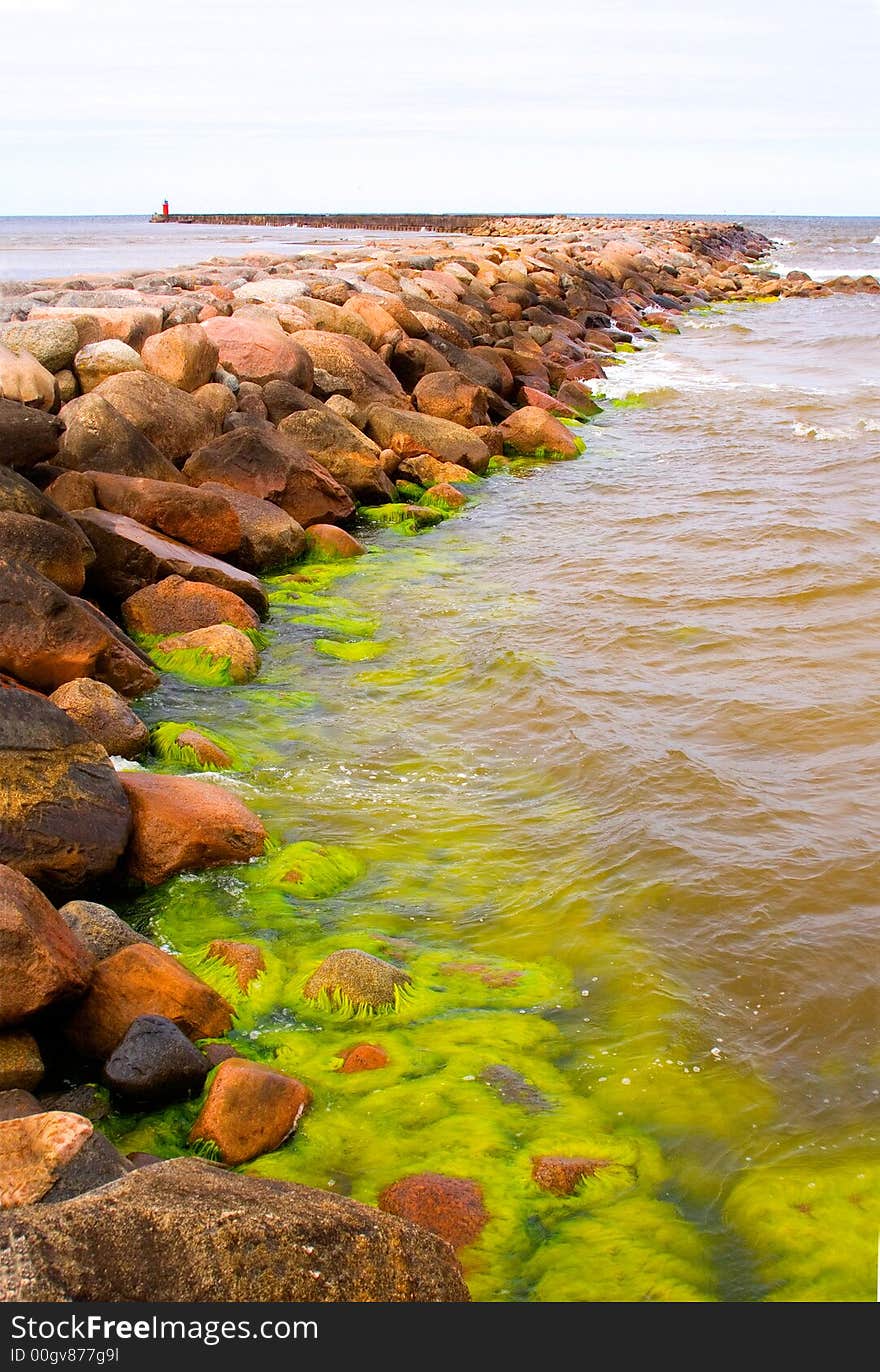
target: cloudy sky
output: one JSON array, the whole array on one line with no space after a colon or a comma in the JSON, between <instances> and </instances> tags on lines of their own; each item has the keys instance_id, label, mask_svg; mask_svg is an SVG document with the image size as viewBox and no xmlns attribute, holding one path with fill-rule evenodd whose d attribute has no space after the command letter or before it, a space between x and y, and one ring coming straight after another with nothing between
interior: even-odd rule
<instances>
[{"instance_id":1,"label":"cloudy sky","mask_svg":"<svg viewBox=\"0 0 880 1372\"><path fill-rule=\"evenodd\" d=\"M144 213L168 197L174 210L413 210L877 214L880 197L880 0L563 0L441 0L428 6L407 0L312 0L0 0L0 214Z\"/></svg>"}]
</instances>

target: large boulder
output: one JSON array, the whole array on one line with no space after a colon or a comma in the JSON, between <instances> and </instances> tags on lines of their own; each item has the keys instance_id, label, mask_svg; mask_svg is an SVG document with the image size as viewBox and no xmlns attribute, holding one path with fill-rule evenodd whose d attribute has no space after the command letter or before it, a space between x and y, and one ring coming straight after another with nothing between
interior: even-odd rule
<instances>
[{"instance_id":1,"label":"large boulder","mask_svg":"<svg viewBox=\"0 0 880 1372\"><path fill-rule=\"evenodd\" d=\"M0 555L13 563L24 562L68 593L76 594L82 590L85 579L85 551L81 539L68 528L24 513L0 510ZM89 548L90 562L95 557Z\"/></svg>"},{"instance_id":2,"label":"large boulder","mask_svg":"<svg viewBox=\"0 0 880 1372\"><path fill-rule=\"evenodd\" d=\"M3 966L0 981L0 1026L13 1025L55 1003L81 996L88 987L96 962L48 900L22 872L7 865L0 865L0 962Z\"/></svg>"},{"instance_id":3,"label":"large boulder","mask_svg":"<svg viewBox=\"0 0 880 1372\"><path fill-rule=\"evenodd\" d=\"M67 319L28 320L9 323L0 329L0 343L14 352L26 351L51 373L56 373L70 367L74 357L80 346L76 327Z\"/></svg>"},{"instance_id":4,"label":"large boulder","mask_svg":"<svg viewBox=\"0 0 880 1372\"><path fill-rule=\"evenodd\" d=\"M583 441L558 419L542 407L529 405L517 410L500 424L499 428L504 438L505 448L516 454L529 457L577 457L584 447Z\"/></svg>"},{"instance_id":5,"label":"large boulder","mask_svg":"<svg viewBox=\"0 0 880 1372\"><path fill-rule=\"evenodd\" d=\"M98 471L182 483L184 479L170 460L137 428L103 396L93 393L76 398L63 407L60 416L66 426L62 448L56 460L57 465L73 471Z\"/></svg>"},{"instance_id":6,"label":"large boulder","mask_svg":"<svg viewBox=\"0 0 880 1372\"><path fill-rule=\"evenodd\" d=\"M296 333L297 343L306 350L315 367L344 383L347 392L355 403L361 405L376 401L389 401L407 404L408 400L396 376L378 357L367 344L349 336L318 330L301 330Z\"/></svg>"},{"instance_id":7,"label":"large boulder","mask_svg":"<svg viewBox=\"0 0 880 1372\"><path fill-rule=\"evenodd\" d=\"M194 392L212 381L219 359L219 349L200 324L181 324L151 336L143 345L141 356L147 370L175 387L188 392Z\"/></svg>"},{"instance_id":8,"label":"large boulder","mask_svg":"<svg viewBox=\"0 0 880 1372\"><path fill-rule=\"evenodd\" d=\"M149 744L149 730L121 696L106 683L89 678L79 678L65 683L54 691L50 697L52 703L65 712L92 739L103 747L108 754L128 758L136 758L145 752Z\"/></svg>"},{"instance_id":9,"label":"large boulder","mask_svg":"<svg viewBox=\"0 0 880 1372\"><path fill-rule=\"evenodd\" d=\"M267 834L260 820L233 793L214 783L192 778L137 772L121 773L121 780L131 806L133 829L125 860L128 872L134 879L155 886L179 872L246 861L263 853Z\"/></svg>"},{"instance_id":10,"label":"large boulder","mask_svg":"<svg viewBox=\"0 0 880 1372\"><path fill-rule=\"evenodd\" d=\"M125 599L144 586L151 585L171 575L178 575L187 580L206 582L237 593L264 618L269 610L266 593L257 578L218 559L165 537L127 517L95 509L78 512L77 519L95 548L96 559L88 574L89 582L101 594L119 600Z\"/></svg>"},{"instance_id":11,"label":"large boulder","mask_svg":"<svg viewBox=\"0 0 880 1372\"><path fill-rule=\"evenodd\" d=\"M394 490L380 463L378 447L349 421L326 407L322 410L307 410L293 413L281 422L279 430L293 438L342 485L353 494L359 504L380 503L394 498Z\"/></svg>"},{"instance_id":12,"label":"large boulder","mask_svg":"<svg viewBox=\"0 0 880 1372\"><path fill-rule=\"evenodd\" d=\"M17 1209L0 1218L0 1298L7 1301L354 1302L464 1302L470 1298L451 1248L427 1230L348 1199L298 1185L232 1173L195 1159L178 1159L137 1170L109 1186L46 1211L40 1207Z\"/></svg>"},{"instance_id":13,"label":"large boulder","mask_svg":"<svg viewBox=\"0 0 880 1372\"><path fill-rule=\"evenodd\" d=\"M212 438L216 432L216 417L191 396L146 371L130 371L109 378L96 388L96 393L112 405L171 461L187 456Z\"/></svg>"},{"instance_id":14,"label":"large boulder","mask_svg":"<svg viewBox=\"0 0 880 1372\"><path fill-rule=\"evenodd\" d=\"M81 559L86 566L94 559L94 552L88 540L66 510L46 493L40 490L19 473L0 465L0 512L12 512L28 515L42 521L47 521L60 527L76 539L81 550Z\"/></svg>"},{"instance_id":15,"label":"large boulder","mask_svg":"<svg viewBox=\"0 0 880 1372\"><path fill-rule=\"evenodd\" d=\"M154 689L158 681L156 675L120 637L109 628L105 620L83 601L71 596L25 563L0 559L0 671L6 671L22 683L49 693L67 681L87 676L95 677L127 696L135 696Z\"/></svg>"},{"instance_id":16,"label":"large boulder","mask_svg":"<svg viewBox=\"0 0 880 1372\"><path fill-rule=\"evenodd\" d=\"M210 482L228 486L258 499L271 499L302 527L315 522L347 519L353 515L355 507L349 495L338 481L288 434L281 433L267 423L258 423L223 435L194 454L185 465L185 476L195 485Z\"/></svg>"},{"instance_id":17,"label":"large boulder","mask_svg":"<svg viewBox=\"0 0 880 1372\"><path fill-rule=\"evenodd\" d=\"M146 526L208 554L233 554L240 542L240 527L234 509L222 496L170 482L113 474L96 472L83 474L92 482L93 497L84 508L94 507L127 516Z\"/></svg>"},{"instance_id":18,"label":"large boulder","mask_svg":"<svg viewBox=\"0 0 880 1372\"><path fill-rule=\"evenodd\" d=\"M221 367L240 379L262 384L274 379L283 379L306 391L312 390L313 370L308 353L290 336L278 325L236 314L229 317L217 316L198 325L218 350Z\"/></svg>"},{"instance_id":19,"label":"large boulder","mask_svg":"<svg viewBox=\"0 0 880 1372\"><path fill-rule=\"evenodd\" d=\"M153 1109L199 1094L210 1070L210 1062L192 1043L175 1023L164 1016L149 1014L135 1019L120 1042L104 1065L103 1081L128 1108Z\"/></svg>"},{"instance_id":20,"label":"large boulder","mask_svg":"<svg viewBox=\"0 0 880 1372\"><path fill-rule=\"evenodd\" d=\"M430 453L444 461L463 466L477 474L485 473L490 460L489 450L483 442L457 423L412 411L398 410L385 405L370 406L366 431L383 449L392 447L395 440L405 439L415 447Z\"/></svg>"},{"instance_id":21,"label":"large boulder","mask_svg":"<svg viewBox=\"0 0 880 1372\"><path fill-rule=\"evenodd\" d=\"M130 305L100 305L84 300L81 293L77 302L70 301L71 292L68 302L51 306L39 305L33 307L28 320L70 320L77 329L80 347L102 339L117 339L137 350L141 348L148 337L162 329L164 315L161 306L140 304Z\"/></svg>"},{"instance_id":22,"label":"large boulder","mask_svg":"<svg viewBox=\"0 0 880 1372\"><path fill-rule=\"evenodd\" d=\"M243 630L257 628L260 620L255 611L239 596L227 590L201 582L188 581L178 576L170 576L154 585L146 586L124 601L121 608L123 621L129 632L149 636L166 636L225 623ZM282 512L275 510L283 518Z\"/></svg>"},{"instance_id":23,"label":"large boulder","mask_svg":"<svg viewBox=\"0 0 880 1372\"><path fill-rule=\"evenodd\" d=\"M54 403L55 397L54 379L51 373L26 351L14 352L0 343L0 398L45 410L50 409Z\"/></svg>"},{"instance_id":24,"label":"large boulder","mask_svg":"<svg viewBox=\"0 0 880 1372\"><path fill-rule=\"evenodd\" d=\"M105 1061L117 1047L136 1019L144 1015L158 1015L175 1023L189 1039L222 1037L232 1027L231 1008L219 994L187 970L171 955L147 943L137 943L123 948L97 963L86 996L78 1003L64 1030L74 1048L88 1058Z\"/></svg>"},{"instance_id":25,"label":"large boulder","mask_svg":"<svg viewBox=\"0 0 880 1372\"><path fill-rule=\"evenodd\" d=\"M235 556L236 564L247 570L258 573L287 566L300 558L305 550L305 535L301 525L277 505L236 489L213 482L205 482L199 489L223 496L234 509L239 521L240 541Z\"/></svg>"},{"instance_id":26,"label":"large boulder","mask_svg":"<svg viewBox=\"0 0 880 1372\"><path fill-rule=\"evenodd\" d=\"M218 1150L220 1160L230 1165L239 1165L278 1148L294 1132L301 1116L312 1100L312 1092L299 1081L265 1064L252 1062L242 1058L230 1058L219 1065L203 1106L190 1131L189 1142L205 1141L213 1143Z\"/></svg>"},{"instance_id":27,"label":"large boulder","mask_svg":"<svg viewBox=\"0 0 880 1372\"><path fill-rule=\"evenodd\" d=\"M411 392L424 375L451 369L451 365L441 352L425 339L420 338L406 337L396 342L389 366L400 381L406 391Z\"/></svg>"},{"instance_id":28,"label":"large boulder","mask_svg":"<svg viewBox=\"0 0 880 1372\"><path fill-rule=\"evenodd\" d=\"M127 344L117 339L110 339L89 344L78 351L74 360L74 370L83 393L89 393L110 377L123 373L147 370L140 354Z\"/></svg>"},{"instance_id":29,"label":"large boulder","mask_svg":"<svg viewBox=\"0 0 880 1372\"><path fill-rule=\"evenodd\" d=\"M6 466L26 468L57 454L63 424L60 419L0 394L0 467Z\"/></svg>"},{"instance_id":30,"label":"large boulder","mask_svg":"<svg viewBox=\"0 0 880 1372\"><path fill-rule=\"evenodd\" d=\"M367 345L371 345L372 333L367 323L356 314L346 312L341 305L322 299L303 297L297 301L297 308L311 320L310 331L325 330L334 333L348 335Z\"/></svg>"},{"instance_id":31,"label":"large boulder","mask_svg":"<svg viewBox=\"0 0 880 1372\"><path fill-rule=\"evenodd\" d=\"M5 800L0 815L0 860L43 886L72 887L112 871L125 848L131 828L130 808L116 773L105 751L57 706L33 693L5 687L0 693L0 790Z\"/></svg>"},{"instance_id":32,"label":"large boulder","mask_svg":"<svg viewBox=\"0 0 880 1372\"><path fill-rule=\"evenodd\" d=\"M420 413L451 421L467 429L488 423L488 394L485 387L475 385L460 373L451 369L428 373L416 385L413 397Z\"/></svg>"}]
</instances>

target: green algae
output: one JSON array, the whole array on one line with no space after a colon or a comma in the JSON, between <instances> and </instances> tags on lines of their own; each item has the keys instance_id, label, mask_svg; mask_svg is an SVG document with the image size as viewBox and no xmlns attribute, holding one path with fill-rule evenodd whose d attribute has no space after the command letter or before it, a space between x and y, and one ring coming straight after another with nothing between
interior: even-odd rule
<instances>
[{"instance_id":1,"label":"green algae","mask_svg":"<svg viewBox=\"0 0 880 1372\"><path fill-rule=\"evenodd\" d=\"M229 756L231 770L242 770L250 764L249 756L221 734L193 722L163 722L153 726L151 730L151 749L158 759L162 762L192 769L210 771L224 770L215 763L202 761L191 747L179 743L179 734L189 730L198 732Z\"/></svg>"},{"instance_id":2,"label":"green algae","mask_svg":"<svg viewBox=\"0 0 880 1372\"><path fill-rule=\"evenodd\" d=\"M413 503L417 504L421 502L425 493L425 488L415 482L404 480L397 480L395 483L396 490L404 502Z\"/></svg>"},{"instance_id":3,"label":"green algae","mask_svg":"<svg viewBox=\"0 0 880 1372\"><path fill-rule=\"evenodd\" d=\"M231 657L215 655L203 648L193 649L178 649L163 652L156 647L150 650L151 661L160 671L172 674L193 685L218 687L234 685Z\"/></svg>"},{"instance_id":4,"label":"green algae","mask_svg":"<svg viewBox=\"0 0 880 1372\"><path fill-rule=\"evenodd\" d=\"M393 527L399 532L416 533L441 523L444 516L440 511L421 504L390 504L360 507L358 512L360 517L369 523L381 527Z\"/></svg>"},{"instance_id":5,"label":"green algae","mask_svg":"<svg viewBox=\"0 0 880 1372\"><path fill-rule=\"evenodd\" d=\"M290 622L352 637L363 638L371 637L379 627L379 621L375 619L363 618L342 613L330 612L292 616Z\"/></svg>"},{"instance_id":6,"label":"green algae","mask_svg":"<svg viewBox=\"0 0 880 1372\"><path fill-rule=\"evenodd\" d=\"M349 643L320 638L313 642L314 650L324 656L331 657L341 661L350 662L369 660L382 656L387 650L389 644L382 642L365 641Z\"/></svg>"},{"instance_id":7,"label":"green algae","mask_svg":"<svg viewBox=\"0 0 880 1372\"><path fill-rule=\"evenodd\" d=\"M341 846L322 844L310 841L301 841L285 846L265 860L248 867L245 879L258 888L274 887L288 892L300 899L316 900L334 895L359 879L365 869L361 859Z\"/></svg>"}]
</instances>

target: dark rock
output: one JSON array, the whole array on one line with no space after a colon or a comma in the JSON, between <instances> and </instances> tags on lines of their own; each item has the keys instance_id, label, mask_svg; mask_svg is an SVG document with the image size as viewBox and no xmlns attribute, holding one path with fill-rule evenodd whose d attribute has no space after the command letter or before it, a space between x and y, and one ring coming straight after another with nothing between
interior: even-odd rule
<instances>
[{"instance_id":1,"label":"dark rock","mask_svg":"<svg viewBox=\"0 0 880 1372\"><path fill-rule=\"evenodd\" d=\"M194 1096L201 1091L211 1066L207 1058L198 1050L172 1021L159 1015L143 1015L134 1020L125 1035L103 1067L103 1081L128 1107L151 1109Z\"/></svg>"},{"instance_id":2,"label":"dark rock","mask_svg":"<svg viewBox=\"0 0 880 1372\"><path fill-rule=\"evenodd\" d=\"M15 401L0 397L0 465L27 467L46 458L51 457L58 451L59 438L63 430L63 424L58 418Z\"/></svg>"}]
</instances>

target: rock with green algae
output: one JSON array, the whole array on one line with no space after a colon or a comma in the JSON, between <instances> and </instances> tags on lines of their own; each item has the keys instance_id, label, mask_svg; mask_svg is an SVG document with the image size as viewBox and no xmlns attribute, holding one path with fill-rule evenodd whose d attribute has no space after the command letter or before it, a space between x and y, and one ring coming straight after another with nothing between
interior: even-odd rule
<instances>
[{"instance_id":1,"label":"rock with green algae","mask_svg":"<svg viewBox=\"0 0 880 1372\"><path fill-rule=\"evenodd\" d=\"M163 639L153 649L152 657L156 665L180 675L186 675L188 659L205 664L204 670L210 674L215 673L227 677L230 683L239 684L253 679L260 670L260 657L250 637L229 624L218 624ZM193 665L193 671L201 670ZM168 664L177 663L176 668Z\"/></svg>"},{"instance_id":2,"label":"rock with green algae","mask_svg":"<svg viewBox=\"0 0 880 1372\"><path fill-rule=\"evenodd\" d=\"M417 532L425 528L432 527L442 522L444 516L441 510L429 508L418 503L401 503L366 507L362 507L359 511L360 516L368 522L381 527L393 527L403 532Z\"/></svg>"},{"instance_id":3,"label":"rock with green algae","mask_svg":"<svg viewBox=\"0 0 880 1372\"><path fill-rule=\"evenodd\" d=\"M242 754L226 739L208 728L191 723L164 722L153 726L150 736L152 752L162 762L188 768L209 771L242 770L246 763Z\"/></svg>"},{"instance_id":4,"label":"rock with green algae","mask_svg":"<svg viewBox=\"0 0 880 1372\"><path fill-rule=\"evenodd\" d=\"M386 961L357 949L348 948L330 954L308 978L303 988L303 994L308 999L325 1002L330 1008L357 1013L370 1013L394 1009L413 981L408 973Z\"/></svg>"},{"instance_id":5,"label":"rock with green algae","mask_svg":"<svg viewBox=\"0 0 880 1372\"><path fill-rule=\"evenodd\" d=\"M752 1251L767 1289L765 1299L774 1302L870 1302L876 1300L877 1233L880 1228L880 1183L875 1156L860 1152L840 1157L815 1155L803 1161L791 1160L749 1171L733 1186L724 1208L724 1219Z\"/></svg>"},{"instance_id":6,"label":"rock with green algae","mask_svg":"<svg viewBox=\"0 0 880 1372\"><path fill-rule=\"evenodd\" d=\"M396 489L402 501L417 504L421 502L424 494L424 488L414 482L403 479L395 483Z\"/></svg>"},{"instance_id":7,"label":"rock with green algae","mask_svg":"<svg viewBox=\"0 0 880 1372\"><path fill-rule=\"evenodd\" d=\"M387 651L388 646L385 642L363 641L350 643L340 642L334 640L319 638L314 641L313 646L315 651L324 656L331 657L340 661L353 662L370 660L380 657Z\"/></svg>"},{"instance_id":8,"label":"rock with green algae","mask_svg":"<svg viewBox=\"0 0 880 1372\"><path fill-rule=\"evenodd\" d=\"M277 886L301 899L316 900L334 895L359 879L364 871L364 864L357 856L341 846L323 844L311 841L302 841L287 845L264 861L249 867L245 878L255 887Z\"/></svg>"}]
</instances>

